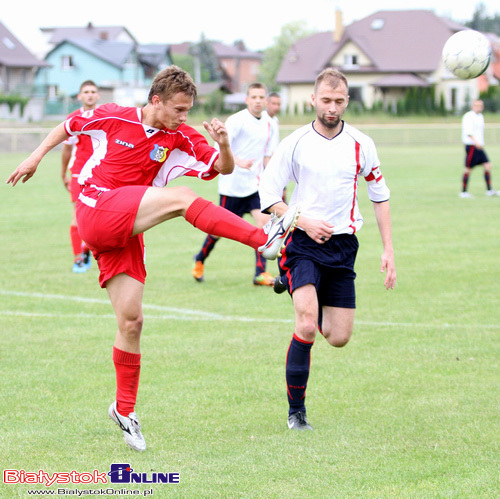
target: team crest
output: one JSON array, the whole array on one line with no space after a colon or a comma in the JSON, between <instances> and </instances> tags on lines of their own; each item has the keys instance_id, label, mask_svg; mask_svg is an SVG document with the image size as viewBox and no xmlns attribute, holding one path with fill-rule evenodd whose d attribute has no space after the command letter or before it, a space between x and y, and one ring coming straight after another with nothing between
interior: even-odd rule
<instances>
[{"instance_id":1,"label":"team crest","mask_svg":"<svg viewBox=\"0 0 500 499\"><path fill-rule=\"evenodd\" d=\"M165 162L168 149L168 148L155 144L153 149L150 154L151 161L152 160L158 162Z\"/></svg>"}]
</instances>

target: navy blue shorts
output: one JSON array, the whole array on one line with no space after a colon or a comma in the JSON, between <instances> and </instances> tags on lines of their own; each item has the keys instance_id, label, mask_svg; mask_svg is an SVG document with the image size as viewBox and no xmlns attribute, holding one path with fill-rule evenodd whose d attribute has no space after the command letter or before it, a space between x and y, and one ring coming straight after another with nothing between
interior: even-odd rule
<instances>
[{"instance_id":1,"label":"navy blue shorts","mask_svg":"<svg viewBox=\"0 0 500 499\"><path fill-rule=\"evenodd\" d=\"M320 307L327 306L345 308L355 308L355 277L354 266L359 244L355 235L342 234L332 237L323 244L319 244L312 240L304 231L297 229L288 237L285 248L279 261L281 279L291 295L296 288L312 283L316 289Z\"/></svg>"},{"instance_id":2,"label":"navy blue shorts","mask_svg":"<svg viewBox=\"0 0 500 499\"><path fill-rule=\"evenodd\" d=\"M256 192L249 196L243 198L221 195L220 196L220 205L229 211L241 217L245 214L250 212L256 209L260 211L260 198L258 192Z\"/></svg>"},{"instance_id":3,"label":"navy blue shorts","mask_svg":"<svg viewBox=\"0 0 500 499\"><path fill-rule=\"evenodd\" d=\"M465 161L465 167L472 168L477 165L487 163L490 161L485 152L484 149L479 149L472 145L466 145L465 148L466 152Z\"/></svg>"}]
</instances>

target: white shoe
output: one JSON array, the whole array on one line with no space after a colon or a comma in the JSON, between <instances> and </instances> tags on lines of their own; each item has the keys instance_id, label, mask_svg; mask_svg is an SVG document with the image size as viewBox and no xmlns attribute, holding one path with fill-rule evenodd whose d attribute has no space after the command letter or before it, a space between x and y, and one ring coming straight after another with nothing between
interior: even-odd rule
<instances>
[{"instance_id":1,"label":"white shoe","mask_svg":"<svg viewBox=\"0 0 500 499\"><path fill-rule=\"evenodd\" d=\"M145 451L146 447L146 443L141 431L141 426L135 412L130 413L127 417L123 416L116 411L116 401L114 401L109 408L108 413L109 417L122 429L125 441L131 448L137 451Z\"/></svg>"},{"instance_id":2,"label":"white shoe","mask_svg":"<svg viewBox=\"0 0 500 499\"><path fill-rule=\"evenodd\" d=\"M313 430L312 426L308 422L305 413L301 412L297 412L288 417L287 425L289 429L298 430Z\"/></svg>"},{"instance_id":3,"label":"white shoe","mask_svg":"<svg viewBox=\"0 0 500 499\"><path fill-rule=\"evenodd\" d=\"M499 196L500 194L500 192L492 189L488 190L486 192L487 197L488 196Z\"/></svg>"},{"instance_id":4,"label":"white shoe","mask_svg":"<svg viewBox=\"0 0 500 499\"><path fill-rule=\"evenodd\" d=\"M473 198L474 196L468 192L464 191L466 192L461 192L460 195L461 198Z\"/></svg>"},{"instance_id":5,"label":"white shoe","mask_svg":"<svg viewBox=\"0 0 500 499\"><path fill-rule=\"evenodd\" d=\"M271 219L263 228L264 232L268 235L268 239L265 245L258 248L263 257L269 260L273 260L280 256L282 247L287 236L295 227L299 214L299 209L297 205L290 207L280 218L276 214L271 215Z\"/></svg>"}]
</instances>

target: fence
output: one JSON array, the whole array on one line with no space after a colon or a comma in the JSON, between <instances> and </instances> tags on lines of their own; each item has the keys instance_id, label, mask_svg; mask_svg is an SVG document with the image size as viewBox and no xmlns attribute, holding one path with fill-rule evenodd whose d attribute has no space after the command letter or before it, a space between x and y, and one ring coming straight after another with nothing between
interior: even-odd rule
<instances>
[{"instance_id":1,"label":"fence","mask_svg":"<svg viewBox=\"0 0 500 499\"><path fill-rule=\"evenodd\" d=\"M453 144L461 144L461 127L459 123L447 124L429 123L431 124L407 124L403 125L393 124L378 125L374 124L366 125L358 124L354 125L373 139L377 146L393 145L397 146ZM50 128L0 128L0 153L27 153L35 149L50 131ZM486 144L500 144L500 124L486 124L485 135ZM284 137L300 126L280 125L281 136ZM196 127L199 131L204 132L204 127Z\"/></svg>"}]
</instances>

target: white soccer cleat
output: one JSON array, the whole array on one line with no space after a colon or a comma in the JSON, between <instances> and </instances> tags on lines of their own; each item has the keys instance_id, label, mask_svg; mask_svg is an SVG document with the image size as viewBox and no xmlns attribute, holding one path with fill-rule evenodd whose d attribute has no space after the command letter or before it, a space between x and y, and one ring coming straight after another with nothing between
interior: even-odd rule
<instances>
[{"instance_id":1,"label":"white soccer cleat","mask_svg":"<svg viewBox=\"0 0 500 499\"><path fill-rule=\"evenodd\" d=\"M289 429L298 430L313 430L312 426L308 422L306 416L304 412L299 411L299 412L293 414L288 417L287 425Z\"/></svg>"},{"instance_id":2,"label":"white soccer cleat","mask_svg":"<svg viewBox=\"0 0 500 499\"><path fill-rule=\"evenodd\" d=\"M500 195L500 191L495 191L497 190L489 189L491 190L487 190L486 193L487 196L498 196Z\"/></svg>"},{"instance_id":3,"label":"white soccer cleat","mask_svg":"<svg viewBox=\"0 0 500 499\"><path fill-rule=\"evenodd\" d=\"M474 196L468 192L461 192L460 195L461 198L473 198Z\"/></svg>"},{"instance_id":4,"label":"white soccer cleat","mask_svg":"<svg viewBox=\"0 0 500 499\"><path fill-rule=\"evenodd\" d=\"M141 426L135 412L130 413L127 417L120 415L116 409L116 401L114 401L109 408L108 413L109 417L120 427L123 432L125 442L133 449L137 451L145 451L146 447L146 443L141 431Z\"/></svg>"},{"instance_id":5,"label":"white soccer cleat","mask_svg":"<svg viewBox=\"0 0 500 499\"><path fill-rule=\"evenodd\" d=\"M263 257L269 260L273 260L277 258L277 256L281 256L281 250L284 244L284 242L289 233L295 228L300 211L297 205L290 207L280 218L276 214L271 215L271 219L263 228L264 232L268 235L268 239L265 245L258 248Z\"/></svg>"}]
</instances>

